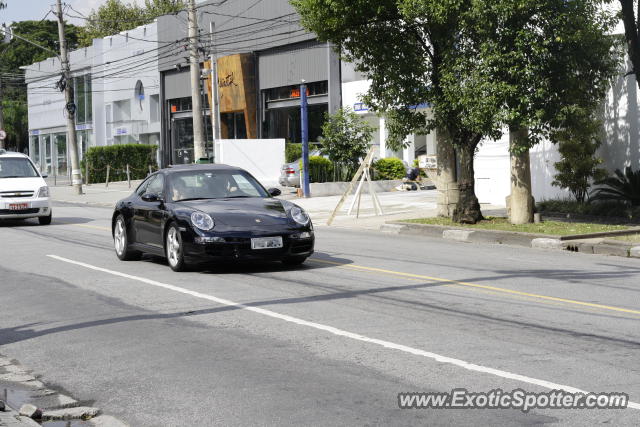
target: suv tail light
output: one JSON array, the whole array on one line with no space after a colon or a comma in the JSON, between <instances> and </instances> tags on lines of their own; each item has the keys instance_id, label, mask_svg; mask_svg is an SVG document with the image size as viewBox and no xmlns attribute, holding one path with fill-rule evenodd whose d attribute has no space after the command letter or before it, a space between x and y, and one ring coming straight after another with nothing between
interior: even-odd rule
<instances>
[{"instance_id":1,"label":"suv tail light","mask_svg":"<svg viewBox=\"0 0 640 427\"><path fill-rule=\"evenodd\" d=\"M284 172L287 174L295 174L295 170L294 169L289 167L289 168L284 169Z\"/></svg>"}]
</instances>

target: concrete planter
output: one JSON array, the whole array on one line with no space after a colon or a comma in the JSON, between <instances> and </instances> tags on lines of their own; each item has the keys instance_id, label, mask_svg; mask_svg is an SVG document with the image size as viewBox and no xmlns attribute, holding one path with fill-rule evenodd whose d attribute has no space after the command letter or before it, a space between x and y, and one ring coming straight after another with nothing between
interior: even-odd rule
<instances>
[{"instance_id":1,"label":"concrete planter","mask_svg":"<svg viewBox=\"0 0 640 427\"><path fill-rule=\"evenodd\" d=\"M345 192L349 185L349 182L328 182L324 183L310 183L310 189L312 197L319 197L326 196L341 195ZM381 180L379 181L373 181L372 185L375 192L387 192L391 191L396 187L402 184L402 180ZM369 185L365 183L363 187L363 193L368 195L369 189Z\"/></svg>"}]
</instances>

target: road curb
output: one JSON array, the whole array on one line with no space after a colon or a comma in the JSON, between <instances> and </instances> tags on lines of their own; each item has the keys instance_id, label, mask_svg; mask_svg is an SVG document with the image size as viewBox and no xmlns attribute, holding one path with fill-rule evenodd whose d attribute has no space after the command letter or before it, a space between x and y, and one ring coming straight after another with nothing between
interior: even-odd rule
<instances>
[{"instance_id":1,"label":"road curb","mask_svg":"<svg viewBox=\"0 0 640 427\"><path fill-rule=\"evenodd\" d=\"M440 238L457 242L472 243L497 244L526 247L549 250L561 250L580 253L640 258L640 247L632 244L610 240L598 242L575 240L563 240L559 236L496 230L485 230L435 225L410 223L399 221L390 221L380 227L380 231L393 234Z\"/></svg>"}]
</instances>

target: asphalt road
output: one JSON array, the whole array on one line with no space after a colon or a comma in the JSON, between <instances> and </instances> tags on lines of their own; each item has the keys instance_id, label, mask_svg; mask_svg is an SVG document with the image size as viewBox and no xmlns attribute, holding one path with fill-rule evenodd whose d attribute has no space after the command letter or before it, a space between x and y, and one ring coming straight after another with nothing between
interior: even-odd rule
<instances>
[{"instance_id":1,"label":"asphalt road","mask_svg":"<svg viewBox=\"0 0 640 427\"><path fill-rule=\"evenodd\" d=\"M185 273L173 273L163 260L150 258L135 262L120 262L114 254L109 229L110 209L66 205L54 207L54 225L39 227L35 221L0 224L0 352L43 375L41 380L136 426L281 425L581 425L639 425L640 409L610 410L534 409L526 413L513 409L398 409L398 392L447 392L460 387L479 392L495 389L541 392L557 386L597 392L628 392L631 401L640 403L640 264L638 260L498 246L486 246L317 226L317 253L303 267L288 269L279 264L221 265Z\"/></svg>"}]
</instances>

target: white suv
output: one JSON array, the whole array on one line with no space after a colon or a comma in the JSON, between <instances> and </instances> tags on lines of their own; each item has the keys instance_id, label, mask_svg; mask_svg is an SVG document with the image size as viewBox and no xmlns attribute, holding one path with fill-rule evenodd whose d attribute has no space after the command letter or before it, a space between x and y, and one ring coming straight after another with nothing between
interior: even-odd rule
<instances>
[{"instance_id":1,"label":"white suv","mask_svg":"<svg viewBox=\"0 0 640 427\"><path fill-rule=\"evenodd\" d=\"M49 196L49 189L45 181L29 157L20 153L8 152L0 149L0 219L15 219L38 218L40 225L47 225L51 223L52 211Z\"/></svg>"}]
</instances>

